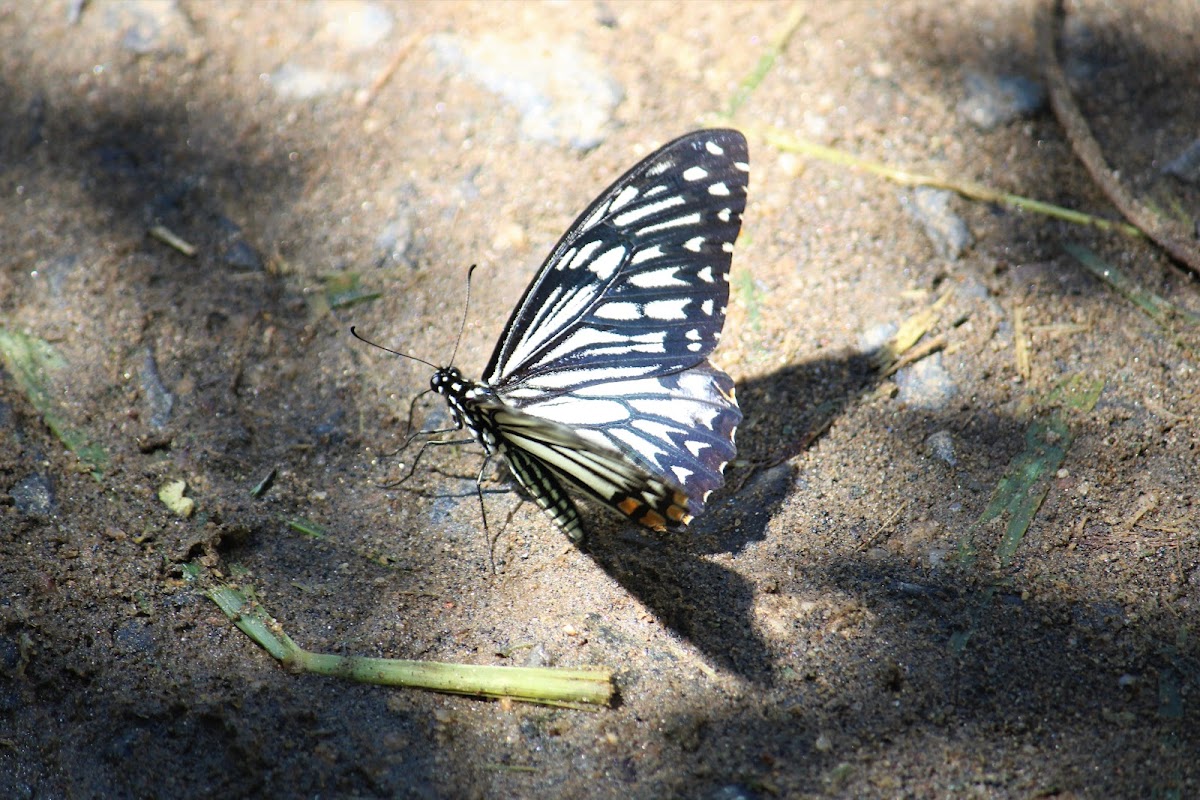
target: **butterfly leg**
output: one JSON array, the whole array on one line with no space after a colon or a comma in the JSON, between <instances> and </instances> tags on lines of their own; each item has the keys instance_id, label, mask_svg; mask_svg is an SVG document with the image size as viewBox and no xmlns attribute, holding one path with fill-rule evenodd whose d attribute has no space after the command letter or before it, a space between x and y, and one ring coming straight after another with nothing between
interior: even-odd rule
<instances>
[{"instance_id":1,"label":"butterfly leg","mask_svg":"<svg viewBox=\"0 0 1200 800\"><path fill-rule=\"evenodd\" d=\"M498 531L495 537L491 536L484 503L482 483L488 467L492 459L492 455L487 455L484 460L476 477L476 487L485 534L489 548L489 557L493 574L498 574L495 559L495 546L500 537L510 524L520 506L525 502L525 498L520 497L517 503L511 507L503 525Z\"/></svg>"},{"instance_id":2,"label":"butterfly leg","mask_svg":"<svg viewBox=\"0 0 1200 800\"><path fill-rule=\"evenodd\" d=\"M424 442L408 471L398 480L380 486L380 488L388 489L397 487L403 484L409 480L415 472L420 460L423 456L428 448L432 446L447 445L457 445L472 444L476 441L473 439L461 439L459 440L436 440ZM444 431L429 432L436 433Z\"/></svg>"},{"instance_id":3,"label":"butterfly leg","mask_svg":"<svg viewBox=\"0 0 1200 800\"><path fill-rule=\"evenodd\" d=\"M403 452L418 438L424 436L434 436L445 433L450 433L463 430L461 425L448 428L429 430L414 430L413 422L415 415L417 403L427 394L432 393L433 389L428 389L414 397L410 404L405 430L405 437L403 443L393 451L381 454L381 458L391 458Z\"/></svg>"},{"instance_id":4,"label":"butterfly leg","mask_svg":"<svg viewBox=\"0 0 1200 800\"><path fill-rule=\"evenodd\" d=\"M497 574L494 551L494 543L490 534L483 494L482 483L486 470L492 459L490 452L485 457L476 476L476 492L485 535L485 540L488 544L489 557L492 574Z\"/></svg>"}]
</instances>

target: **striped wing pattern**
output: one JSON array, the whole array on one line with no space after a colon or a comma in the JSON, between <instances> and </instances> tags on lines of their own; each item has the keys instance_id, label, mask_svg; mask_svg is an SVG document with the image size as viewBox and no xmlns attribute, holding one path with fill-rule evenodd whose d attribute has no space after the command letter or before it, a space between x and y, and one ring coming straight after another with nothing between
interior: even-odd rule
<instances>
[{"instance_id":1,"label":"striped wing pattern","mask_svg":"<svg viewBox=\"0 0 1200 800\"><path fill-rule=\"evenodd\" d=\"M709 493L723 484L722 468L735 456L734 435L742 416L735 402L732 379L706 361L695 367L655 378L630 379L609 384L597 384L519 407L526 415L558 423L603 448L623 454L646 473L661 476L666 482L684 489L690 500L684 505L690 516L699 514Z\"/></svg>"},{"instance_id":2,"label":"striped wing pattern","mask_svg":"<svg viewBox=\"0 0 1200 800\"><path fill-rule=\"evenodd\" d=\"M729 291L728 271L746 200L748 160L745 138L737 131L715 130L695 132L671 142L631 169L587 208L557 244L513 312L482 379L508 396L530 396L601 382L666 373L696 365L712 352L720 338Z\"/></svg>"},{"instance_id":3,"label":"striped wing pattern","mask_svg":"<svg viewBox=\"0 0 1200 800\"><path fill-rule=\"evenodd\" d=\"M447 398L457 422L468 429L488 452L504 455L518 481L558 526L577 542L583 537L582 519L563 486L568 486L657 531L686 524L702 510L709 493L723 484L722 470L735 454L734 434L741 419L731 378L707 361L721 336L729 290L728 273L746 199L748 160L745 137L733 130L703 130L676 139L637 164L592 203L556 245L511 316L480 383L464 380L452 366L435 373L431 386Z\"/></svg>"}]
</instances>

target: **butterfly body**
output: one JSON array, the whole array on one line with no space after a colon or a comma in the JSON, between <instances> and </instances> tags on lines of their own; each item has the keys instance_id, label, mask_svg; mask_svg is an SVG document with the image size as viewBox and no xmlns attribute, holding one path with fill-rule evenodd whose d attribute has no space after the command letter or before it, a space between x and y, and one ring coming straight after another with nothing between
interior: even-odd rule
<instances>
[{"instance_id":1,"label":"butterfly body","mask_svg":"<svg viewBox=\"0 0 1200 800\"><path fill-rule=\"evenodd\" d=\"M521 486L573 541L583 539L583 523L566 486L656 531L685 525L702 510L709 493L723 484L722 470L735 454L734 434L741 417L731 379L707 360L720 338L729 291L728 270L745 203L748 169L745 139L735 130L708 130L691 133L664 146L627 172L588 207L556 245L511 316L480 382L468 380L454 367L438 369L430 387L447 399L457 427L467 429L489 455L503 455Z\"/></svg>"}]
</instances>

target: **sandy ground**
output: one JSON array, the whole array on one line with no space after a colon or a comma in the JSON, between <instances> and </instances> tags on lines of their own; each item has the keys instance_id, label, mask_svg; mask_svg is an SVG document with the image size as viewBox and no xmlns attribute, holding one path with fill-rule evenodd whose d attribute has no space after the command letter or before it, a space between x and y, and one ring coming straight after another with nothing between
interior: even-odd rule
<instances>
[{"instance_id":1,"label":"sandy ground","mask_svg":"<svg viewBox=\"0 0 1200 800\"><path fill-rule=\"evenodd\" d=\"M11 356L0 373L0 795L7 797L1023 797L1186 797L1200 794L1197 326L1183 317L1153 319L1065 253L1064 244L1084 246L1139 286L1187 312L1200 312L1197 280L1143 241L954 196L945 200L771 144L768 127L907 169L971 181L1112 218L1115 213L1076 160L1036 87L1031 3L215 3L0 3L0 332L61 359L59 367L26 377ZM478 376L511 306L554 241L597 191L661 142L714 121L796 14L798 26L732 120L750 139L752 180L720 363L735 377L746 416L728 486L689 533L655 538L591 507L588 549L576 548L504 483L489 483L489 518L508 521L488 543L473 492L478 448L441 448L403 488L381 488L406 462L381 457L401 443L410 400L428 386L429 371L351 339L350 324L380 342L435 362L448 358L461 314L466 266L479 263L457 364ZM1148 12L1088 1L1069 6L1062 61L1103 152L1125 181L1165 213L1195 219L1198 186L1166 173L1200 131L1200 16L1191 0L1162 1ZM199 589L224 578L252 592L296 641L317 651L496 664L605 665L615 670L619 702L593 713L387 689L288 673L228 622ZM866 354L904 322L931 309L939 346L891 377L874 375ZM157 499L160 486L184 479L195 513L180 518ZM196 246L192 257L146 233L158 224ZM417 411L430 427L448 419L435 402ZM301 518L324 529L315 539L288 524Z\"/></svg>"}]
</instances>

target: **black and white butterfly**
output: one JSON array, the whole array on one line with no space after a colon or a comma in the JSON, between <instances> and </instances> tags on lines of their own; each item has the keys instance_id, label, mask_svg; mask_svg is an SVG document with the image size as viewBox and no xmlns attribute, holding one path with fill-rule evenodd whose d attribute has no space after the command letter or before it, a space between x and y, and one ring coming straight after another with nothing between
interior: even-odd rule
<instances>
[{"instance_id":1,"label":"black and white butterfly","mask_svg":"<svg viewBox=\"0 0 1200 800\"><path fill-rule=\"evenodd\" d=\"M710 492L723 485L723 469L736 453L734 435L742 416L735 399L733 380L706 360L719 341L725 319L732 249L740 229L748 182L748 152L744 135L734 130L700 130L671 141L629 170L587 208L558 242L517 305L479 382L468 380L453 366L437 369L430 386L448 401L457 429L465 427L489 454L504 456L518 482L573 541L584 538L581 516L565 489L569 487L656 531L685 525L702 510Z\"/></svg>"}]
</instances>

